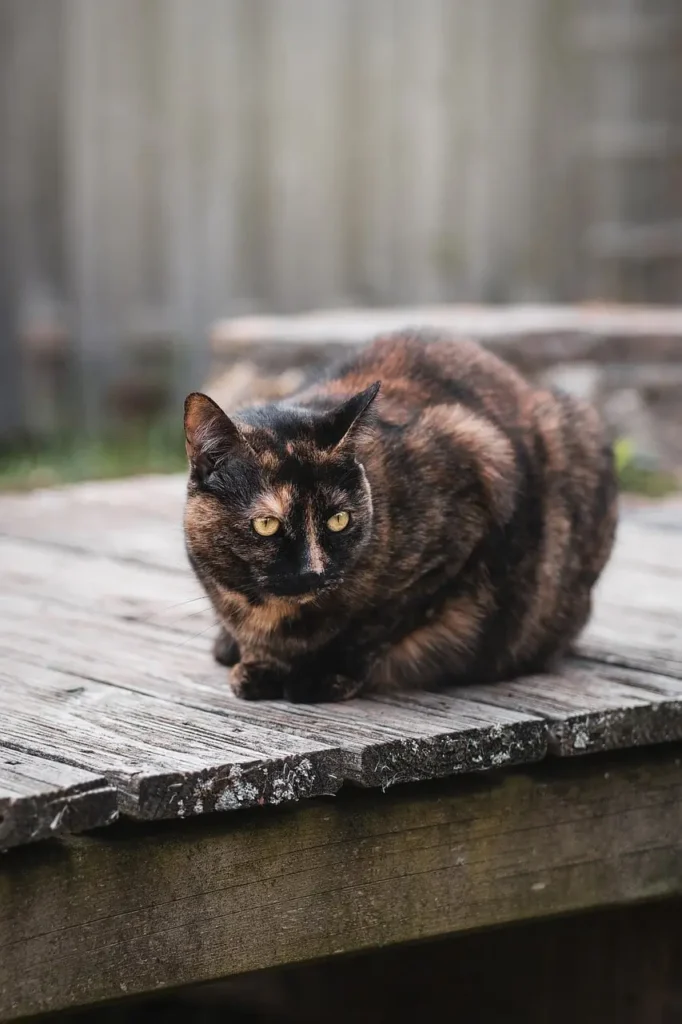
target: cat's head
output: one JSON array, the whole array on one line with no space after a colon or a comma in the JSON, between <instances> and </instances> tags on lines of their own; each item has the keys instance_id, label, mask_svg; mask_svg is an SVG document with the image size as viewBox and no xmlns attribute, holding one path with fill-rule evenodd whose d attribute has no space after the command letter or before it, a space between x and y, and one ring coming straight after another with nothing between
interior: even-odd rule
<instances>
[{"instance_id":1,"label":"cat's head","mask_svg":"<svg viewBox=\"0 0 682 1024\"><path fill-rule=\"evenodd\" d=\"M185 520L186 543L191 562L202 580L240 593L254 602L280 596L306 602L342 583L371 537L373 516L372 493L358 454L358 444L371 428L371 405L379 389L378 383L326 411L285 404L245 409L236 420L228 417L210 398L197 392L188 396L185 405L185 433L190 472Z\"/></svg>"}]
</instances>

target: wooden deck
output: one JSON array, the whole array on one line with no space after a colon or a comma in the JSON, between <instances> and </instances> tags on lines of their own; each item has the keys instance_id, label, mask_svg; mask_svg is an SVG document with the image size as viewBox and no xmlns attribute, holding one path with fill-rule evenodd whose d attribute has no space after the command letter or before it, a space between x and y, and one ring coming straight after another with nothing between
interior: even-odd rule
<instances>
[{"instance_id":1,"label":"wooden deck","mask_svg":"<svg viewBox=\"0 0 682 1024\"><path fill-rule=\"evenodd\" d=\"M682 739L682 504L625 509L616 552L599 592L594 618L580 644L580 657L567 663L559 675L534 677L503 685L357 700L344 705L306 706L238 702L227 687L226 673L210 658L211 616L186 564L181 535L182 479L161 477L86 485L1 499L0 689L2 705L0 741L0 847L5 848L48 837L110 824L121 814L143 819L179 818L334 794L347 782L384 789L400 783L539 761L549 754L563 757Z\"/></svg>"},{"instance_id":2,"label":"wooden deck","mask_svg":"<svg viewBox=\"0 0 682 1024\"><path fill-rule=\"evenodd\" d=\"M312 707L237 702L210 656L211 619L185 563L180 524L183 481L177 477L74 487L0 499L0 848L51 838L0 856L0 1021L318 957L586 909L682 895L682 743L682 721L682 504L625 508L616 553L600 589L595 615L576 656L557 674L502 685ZM335 800L302 799L338 793Z\"/></svg>"}]
</instances>

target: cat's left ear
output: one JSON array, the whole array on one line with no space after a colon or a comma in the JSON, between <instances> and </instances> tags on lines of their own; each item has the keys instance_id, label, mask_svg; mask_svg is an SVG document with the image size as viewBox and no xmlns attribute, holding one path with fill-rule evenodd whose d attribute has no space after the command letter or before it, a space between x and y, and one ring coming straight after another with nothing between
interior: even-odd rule
<instances>
[{"instance_id":1,"label":"cat's left ear","mask_svg":"<svg viewBox=\"0 0 682 1024\"><path fill-rule=\"evenodd\" d=\"M371 407L380 389L381 384L379 380L366 389L358 393L328 414L323 421L321 432L321 442L323 447L328 448L336 447L342 443L356 438L360 430L371 427Z\"/></svg>"}]
</instances>

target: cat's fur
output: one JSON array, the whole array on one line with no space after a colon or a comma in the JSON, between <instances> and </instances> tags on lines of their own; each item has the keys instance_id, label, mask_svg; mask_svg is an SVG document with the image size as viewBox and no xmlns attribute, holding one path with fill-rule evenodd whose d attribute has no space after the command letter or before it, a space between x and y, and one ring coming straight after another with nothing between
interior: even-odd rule
<instances>
[{"instance_id":1,"label":"cat's fur","mask_svg":"<svg viewBox=\"0 0 682 1024\"><path fill-rule=\"evenodd\" d=\"M616 488L612 456L595 410L568 396L532 387L513 369L473 342L417 333L381 337L337 373L286 401L242 410L232 421L207 397L193 393L186 402L185 426L191 469L185 519L189 558L224 627L214 653L223 664L234 665L231 683L238 694L251 699L285 697L298 701L345 699L361 690L494 680L543 669L569 646L589 618L591 590L611 552L616 520ZM283 527L274 537L258 537L250 522L258 515L280 518ZM347 510L352 518L346 531L331 534L325 522L336 510Z\"/></svg>"}]
</instances>

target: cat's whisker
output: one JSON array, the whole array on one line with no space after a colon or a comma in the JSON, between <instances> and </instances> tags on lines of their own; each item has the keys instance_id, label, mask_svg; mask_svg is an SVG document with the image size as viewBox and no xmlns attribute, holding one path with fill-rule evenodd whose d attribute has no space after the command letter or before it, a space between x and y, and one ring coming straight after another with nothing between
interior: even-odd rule
<instances>
[{"instance_id":1,"label":"cat's whisker","mask_svg":"<svg viewBox=\"0 0 682 1024\"><path fill-rule=\"evenodd\" d=\"M173 603L160 610L143 617L136 618L136 622L145 623L159 617L176 608L200 601L211 602L207 595L201 595L184 601Z\"/></svg>"},{"instance_id":2,"label":"cat's whisker","mask_svg":"<svg viewBox=\"0 0 682 1024\"><path fill-rule=\"evenodd\" d=\"M183 646L207 633L211 629L215 627L216 623L212 623L204 629L195 634L189 636L174 646L174 647L178 647Z\"/></svg>"},{"instance_id":3,"label":"cat's whisker","mask_svg":"<svg viewBox=\"0 0 682 1024\"><path fill-rule=\"evenodd\" d=\"M181 623L185 622L189 618L210 613L210 608L203 607L196 611L190 612L185 615L175 619L170 622L162 623L166 627L171 628Z\"/></svg>"}]
</instances>

